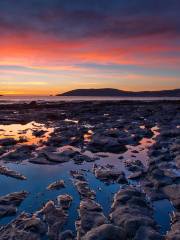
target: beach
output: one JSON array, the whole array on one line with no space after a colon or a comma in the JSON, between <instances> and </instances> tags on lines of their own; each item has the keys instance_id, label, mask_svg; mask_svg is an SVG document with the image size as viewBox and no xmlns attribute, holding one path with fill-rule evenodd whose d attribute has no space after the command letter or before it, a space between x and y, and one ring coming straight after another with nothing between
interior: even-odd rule
<instances>
[{"instance_id":1,"label":"beach","mask_svg":"<svg viewBox=\"0 0 180 240\"><path fill-rule=\"evenodd\" d=\"M64 101L54 101L40 98L14 101L1 99L0 108L0 235L3 239L7 239L21 231L18 240L25 239L50 239L59 240L65 239L100 240L103 235L110 239L177 239L180 222L180 200L179 196L180 192L179 172L180 164L180 100L158 99L117 100L107 99Z\"/></svg>"}]
</instances>

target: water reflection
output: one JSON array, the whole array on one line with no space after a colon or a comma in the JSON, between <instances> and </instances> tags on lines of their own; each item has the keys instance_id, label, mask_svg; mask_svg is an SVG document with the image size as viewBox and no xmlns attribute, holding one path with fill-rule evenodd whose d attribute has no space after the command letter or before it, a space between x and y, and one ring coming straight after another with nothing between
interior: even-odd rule
<instances>
[{"instance_id":1,"label":"water reflection","mask_svg":"<svg viewBox=\"0 0 180 240\"><path fill-rule=\"evenodd\" d=\"M19 143L17 144L21 144L25 143L27 145L39 145L39 144L47 141L50 135L54 130L54 128L45 127L47 126L45 124L41 124L34 121L24 125L22 124L16 124L4 125L0 125L0 139L10 139L10 138L15 140Z\"/></svg>"}]
</instances>

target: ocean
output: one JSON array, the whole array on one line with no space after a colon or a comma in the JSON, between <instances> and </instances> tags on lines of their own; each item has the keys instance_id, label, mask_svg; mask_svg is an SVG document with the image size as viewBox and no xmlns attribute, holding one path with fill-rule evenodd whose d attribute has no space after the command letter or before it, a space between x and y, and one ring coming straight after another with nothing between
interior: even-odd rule
<instances>
[{"instance_id":1,"label":"ocean","mask_svg":"<svg viewBox=\"0 0 180 240\"><path fill-rule=\"evenodd\" d=\"M180 100L180 97L98 97L86 96L88 97L82 96L58 96L1 96L0 99L0 104L9 104L21 102L26 103L28 103L32 101L43 102L53 102L66 101L64 102L71 101L121 101L125 100L130 101L150 101L169 100Z\"/></svg>"}]
</instances>

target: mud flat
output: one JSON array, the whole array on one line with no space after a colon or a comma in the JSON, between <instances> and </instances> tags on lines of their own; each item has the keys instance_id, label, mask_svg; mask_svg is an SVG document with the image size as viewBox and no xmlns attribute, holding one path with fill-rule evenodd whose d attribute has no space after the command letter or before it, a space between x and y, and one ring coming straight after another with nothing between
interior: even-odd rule
<instances>
[{"instance_id":1,"label":"mud flat","mask_svg":"<svg viewBox=\"0 0 180 240\"><path fill-rule=\"evenodd\" d=\"M139 240L143 239L152 240L166 239L168 240L179 239L180 213L180 101L98 101L84 102L41 102L9 104L0 106L0 239L57 240L101 240L130 239Z\"/></svg>"}]
</instances>

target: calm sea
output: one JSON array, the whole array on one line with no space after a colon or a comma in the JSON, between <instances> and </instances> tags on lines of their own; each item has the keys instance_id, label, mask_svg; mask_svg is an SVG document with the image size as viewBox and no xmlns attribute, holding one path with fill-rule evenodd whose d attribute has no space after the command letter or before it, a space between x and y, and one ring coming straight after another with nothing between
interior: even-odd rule
<instances>
[{"instance_id":1,"label":"calm sea","mask_svg":"<svg viewBox=\"0 0 180 240\"><path fill-rule=\"evenodd\" d=\"M166 100L180 100L180 97L157 97L81 97L59 96L1 96L0 99L0 104L8 104L12 103L23 102L27 103L32 101L45 102L49 102L68 101L110 101L127 100L131 100L147 101Z\"/></svg>"}]
</instances>

